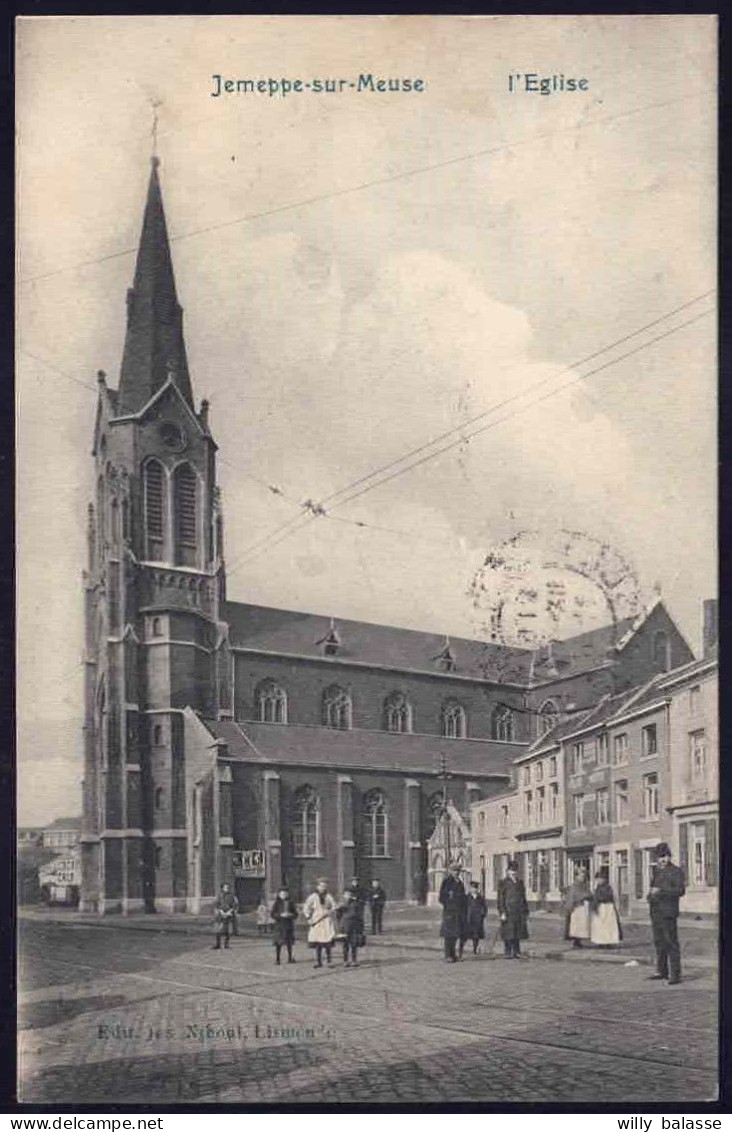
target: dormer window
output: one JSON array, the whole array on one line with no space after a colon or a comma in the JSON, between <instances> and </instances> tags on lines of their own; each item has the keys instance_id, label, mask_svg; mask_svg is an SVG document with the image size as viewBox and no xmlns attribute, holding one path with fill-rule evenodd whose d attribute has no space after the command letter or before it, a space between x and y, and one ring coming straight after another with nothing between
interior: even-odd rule
<instances>
[{"instance_id":1,"label":"dormer window","mask_svg":"<svg viewBox=\"0 0 732 1132\"><path fill-rule=\"evenodd\" d=\"M333 620L331 620L329 631L326 635L315 643L322 647L323 655L328 656L337 655L341 644L341 640Z\"/></svg>"},{"instance_id":2,"label":"dormer window","mask_svg":"<svg viewBox=\"0 0 732 1132\"><path fill-rule=\"evenodd\" d=\"M449 638L446 637L444 646L440 653L433 659L440 668L446 672L454 672L457 668L457 659L450 643Z\"/></svg>"}]
</instances>

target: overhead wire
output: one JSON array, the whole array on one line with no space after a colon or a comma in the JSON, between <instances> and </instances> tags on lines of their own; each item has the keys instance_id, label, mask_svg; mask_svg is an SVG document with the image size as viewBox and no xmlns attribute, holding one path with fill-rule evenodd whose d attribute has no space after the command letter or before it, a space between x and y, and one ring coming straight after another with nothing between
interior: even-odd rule
<instances>
[{"instance_id":1,"label":"overhead wire","mask_svg":"<svg viewBox=\"0 0 732 1132\"><path fill-rule=\"evenodd\" d=\"M501 144L427 165L378 178L353 186L346 187L240 217L169 236L169 242L178 242L215 231L294 210L420 175L542 141L557 136L589 128L690 100L701 92L693 92L679 97L634 108L611 115L600 116L556 130L549 131L527 138ZM18 279L18 285L25 285L42 281L69 272L136 254L136 248L128 248L47 272Z\"/></svg>"},{"instance_id":2,"label":"overhead wire","mask_svg":"<svg viewBox=\"0 0 732 1132\"><path fill-rule=\"evenodd\" d=\"M466 434L464 422L397 459L339 489L323 500L323 505L334 499L333 507L344 506L372 490L411 470L516 415L517 411L531 407L635 354L713 312L706 310L692 318L589 371L576 377L516 410ZM262 550L276 546L316 518L313 514L302 514L291 518L247 548L230 566L228 572L232 573L242 564ZM563 373L569 373L589 360L609 351L711 294L711 290L654 320L632 333L601 349L550 378L555 381ZM543 379L519 394L500 402L472 418L469 423L473 423L543 387L549 379ZM410 463L406 461L432 447L442 439L458 432L458 438ZM377 476L394 468L390 475Z\"/></svg>"}]
</instances>

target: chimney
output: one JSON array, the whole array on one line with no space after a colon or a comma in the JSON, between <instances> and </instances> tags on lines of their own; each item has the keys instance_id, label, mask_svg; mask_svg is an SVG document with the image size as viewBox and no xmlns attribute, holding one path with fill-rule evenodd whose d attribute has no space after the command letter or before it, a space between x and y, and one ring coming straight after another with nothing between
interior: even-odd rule
<instances>
[{"instance_id":1,"label":"chimney","mask_svg":"<svg viewBox=\"0 0 732 1132\"><path fill-rule=\"evenodd\" d=\"M718 599L707 599L703 601L703 623L702 636L703 648L702 657L706 658L713 654L718 642Z\"/></svg>"}]
</instances>

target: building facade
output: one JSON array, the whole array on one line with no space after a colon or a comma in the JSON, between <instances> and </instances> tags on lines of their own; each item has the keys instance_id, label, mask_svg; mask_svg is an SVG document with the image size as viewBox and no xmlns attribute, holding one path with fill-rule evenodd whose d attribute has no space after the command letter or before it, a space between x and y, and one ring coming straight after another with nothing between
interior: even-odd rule
<instances>
[{"instance_id":1,"label":"building facade","mask_svg":"<svg viewBox=\"0 0 732 1132\"><path fill-rule=\"evenodd\" d=\"M81 833L81 818L59 818L42 830L42 844L46 848L59 852L74 848L79 844Z\"/></svg>"},{"instance_id":2,"label":"building facade","mask_svg":"<svg viewBox=\"0 0 732 1132\"><path fill-rule=\"evenodd\" d=\"M654 848L661 840L670 841L672 824L668 810L671 794L671 778L667 705L655 679L633 691L606 699L563 739L567 772L566 814L567 834L567 875L571 876L576 866L584 865L591 874L600 867L607 867L621 915L648 909L646 902Z\"/></svg>"},{"instance_id":3,"label":"building facade","mask_svg":"<svg viewBox=\"0 0 732 1132\"><path fill-rule=\"evenodd\" d=\"M707 658L656 676L639 687L606 697L577 719L563 719L514 761L514 787L507 793L472 805L473 869L480 872L485 894L492 899L509 856L517 858L529 901L539 908L559 903L562 889L581 865L592 874L601 867L607 868L621 915L645 915L655 848L661 840L669 843L686 876L687 893L681 904L682 913L714 913L717 909L718 875L718 768L717 659Z\"/></svg>"},{"instance_id":4,"label":"building facade","mask_svg":"<svg viewBox=\"0 0 732 1132\"><path fill-rule=\"evenodd\" d=\"M472 862L474 879L478 879L484 895L490 900L495 900L499 881L505 874L509 859L516 859L520 877L524 882L530 907L554 908L561 902L567 867L567 839L566 835L564 751L560 738L561 725L557 724L514 761L514 787L496 797L473 805L471 819L473 834Z\"/></svg>"},{"instance_id":5,"label":"building facade","mask_svg":"<svg viewBox=\"0 0 732 1132\"><path fill-rule=\"evenodd\" d=\"M716 914L718 910L719 870L718 857L719 829L719 795L718 668L716 656L708 656L671 674L660 685L669 702L671 783L670 812L673 824L671 843L677 860L686 875L686 895L682 902L682 910L692 913Z\"/></svg>"},{"instance_id":6,"label":"building facade","mask_svg":"<svg viewBox=\"0 0 732 1132\"><path fill-rule=\"evenodd\" d=\"M568 702L593 703L641 673L647 677L693 658L660 601L648 614L559 644L549 661L530 650L235 602L227 595L222 502L217 483L217 454L206 401L194 402L159 181L154 158L132 288L128 291L126 335L117 389L101 374L93 446L97 494L87 513L88 559L85 577L86 655L81 907L98 911L203 911L211 906L222 881L234 881L244 906L271 895L285 878L300 898L320 874L338 888L353 875L381 879L391 899L425 900L436 872L427 850L447 801L467 827L472 804L508 788L514 763Z\"/></svg>"}]
</instances>

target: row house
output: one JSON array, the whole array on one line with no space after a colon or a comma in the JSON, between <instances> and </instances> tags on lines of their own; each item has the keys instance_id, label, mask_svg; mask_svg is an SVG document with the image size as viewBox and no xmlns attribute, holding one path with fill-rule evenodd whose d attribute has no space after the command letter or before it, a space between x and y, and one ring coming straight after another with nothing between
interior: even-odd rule
<instances>
[{"instance_id":1,"label":"row house","mask_svg":"<svg viewBox=\"0 0 732 1132\"><path fill-rule=\"evenodd\" d=\"M509 858L517 860L530 904L542 907L557 906L561 900L566 870L564 759L561 735L568 725L565 721L555 726L515 759L513 764L514 786L509 790L476 803L472 808L471 821L473 836L473 877L479 880L483 892L489 900L495 900L499 880L504 876Z\"/></svg>"},{"instance_id":2,"label":"row house","mask_svg":"<svg viewBox=\"0 0 732 1132\"><path fill-rule=\"evenodd\" d=\"M718 864L718 761L717 660L712 656L657 676L637 688L604 697L596 706L575 718L567 717L514 759L512 788L472 806L473 875L479 878L486 897L495 899L498 880L504 875L509 856L517 859L530 903L538 907L556 907L576 868L583 866L592 874L600 867L607 867L621 914L645 913L655 846L667 840L687 878L687 894L681 905L682 913L714 913L717 908Z\"/></svg>"},{"instance_id":3,"label":"row house","mask_svg":"<svg viewBox=\"0 0 732 1132\"><path fill-rule=\"evenodd\" d=\"M659 688L667 698L670 723L671 794L669 804L673 827L671 843L676 859L685 872L687 892L681 906L686 912L713 914L718 911L718 834L719 812L718 757L718 666L716 657L708 656L671 673L659 683Z\"/></svg>"},{"instance_id":4,"label":"row house","mask_svg":"<svg viewBox=\"0 0 732 1132\"><path fill-rule=\"evenodd\" d=\"M567 869L569 877L579 865L591 872L601 867L607 867L621 914L645 908L654 848L662 840L671 841L672 823L668 808L671 796L669 746L668 706L655 678L639 689L603 700L563 741L567 763L566 830Z\"/></svg>"}]
</instances>

